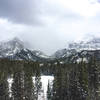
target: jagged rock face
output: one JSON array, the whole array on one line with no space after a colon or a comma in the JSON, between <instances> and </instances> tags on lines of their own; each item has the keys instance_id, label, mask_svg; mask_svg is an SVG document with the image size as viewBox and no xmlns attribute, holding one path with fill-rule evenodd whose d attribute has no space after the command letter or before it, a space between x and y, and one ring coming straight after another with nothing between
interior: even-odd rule
<instances>
[{"instance_id":1,"label":"jagged rock face","mask_svg":"<svg viewBox=\"0 0 100 100\"><path fill-rule=\"evenodd\" d=\"M89 62L91 58L95 57L95 60L99 62L100 62L100 50L84 50L77 52L78 51L71 53L69 54L71 55L67 55L67 53L65 57L62 56L58 58L57 59L61 62L68 63L66 62L71 63L78 63L82 61L86 62L87 64ZM64 55L65 55L65 54L64 53Z\"/></svg>"},{"instance_id":2,"label":"jagged rock face","mask_svg":"<svg viewBox=\"0 0 100 100\"><path fill-rule=\"evenodd\" d=\"M71 55L76 53L76 50L74 49L61 49L63 50L58 50L58 51L54 53L53 57L56 58L60 58L69 57Z\"/></svg>"},{"instance_id":3,"label":"jagged rock face","mask_svg":"<svg viewBox=\"0 0 100 100\"><path fill-rule=\"evenodd\" d=\"M78 63L82 61L89 63L87 62L89 62L91 58L95 57L96 62L97 61L100 61L100 50L88 50L90 51L86 50L81 51L76 53L77 54L71 55L72 56L68 58L71 58L67 60L70 62L75 62L73 63L78 62Z\"/></svg>"},{"instance_id":4,"label":"jagged rock face","mask_svg":"<svg viewBox=\"0 0 100 100\"><path fill-rule=\"evenodd\" d=\"M25 47L23 42L17 38L15 38L11 40L6 42L1 42L0 45L0 58L7 58L17 60L27 60L38 61L39 59L39 61L47 58L47 56L43 53L39 51L33 50L33 51L28 49L28 48Z\"/></svg>"},{"instance_id":5,"label":"jagged rock face","mask_svg":"<svg viewBox=\"0 0 100 100\"><path fill-rule=\"evenodd\" d=\"M35 55L42 58L49 58L47 55L40 51L35 50L33 51L32 51L34 55Z\"/></svg>"},{"instance_id":6,"label":"jagged rock face","mask_svg":"<svg viewBox=\"0 0 100 100\"><path fill-rule=\"evenodd\" d=\"M95 57L98 59L100 59L100 52L99 54L100 46L100 38L93 38L87 41L83 41L70 43L68 47L64 49L56 51L53 55L49 57L42 52L40 51L35 50L31 50L25 47L23 42L18 39L19 38L15 38L11 40L6 42L1 42L0 45L0 58L8 58L16 60L26 60L39 61L37 60L42 61L51 60L58 59L62 60L64 62L80 62L82 60L86 61L87 63L91 56L93 56L94 54L98 55Z\"/></svg>"},{"instance_id":7,"label":"jagged rock face","mask_svg":"<svg viewBox=\"0 0 100 100\"><path fill-rule=\"evenodd\" d=\"M83 50L99 50L100 48L100 38L93 38L87 41L83 41L71 43L69 44L68 48L72 49Z\"/></svg>"},{"instance_id":8,"label":"jagged rock face","mask_svg":"<svg viewBox=\"0 0 100 100\"><path fill-rule=\"evenodd\" d=\"M18 61L19 59L22 60L26 60L37 61L41 61L45 60L45 59L39 56L35 55L33 51L26 49L27 50L23 49L18 53L16 53L13 58L13 59L16 58L17 58Z\"/></svg>"},{"instance_id":9,"label":"jagged rock face","mask_svg":"<svg viewBox=\"0 0 100 100\"><path fill-rule=\"evenodd\" d=\"M0 43L0 56L3 57L11 56L17 53L18 52L20 52L23 48L24 50L24 45L23 44L18 38L14 38L14 39L7 42L4 42Z\"/></svg>"},{"instance_id":10,"label":"jagged rock face","mask_svg":"<svg viewBox=\"0 0 100 100\"><path fill-rule=\"evenodd\" d=\"M57 59L62 59L66 61L64 62L68 61L66 62L80 62L82 60L86 61L87 63L88 61L91 57L95 55L98 61L99 59L100 61L100 56L99 58L100 54L100 38L93 38L87 41L74 42L69 44L68 47L68 48L60 50L58 50L58 51L54 53L53 57Z\"/></svg>"}]
</instances>

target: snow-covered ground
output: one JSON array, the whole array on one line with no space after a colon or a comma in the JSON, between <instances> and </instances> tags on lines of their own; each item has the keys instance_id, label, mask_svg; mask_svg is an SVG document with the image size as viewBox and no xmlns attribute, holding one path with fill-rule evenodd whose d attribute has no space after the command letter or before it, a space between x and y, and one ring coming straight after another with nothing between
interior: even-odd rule
<instances>
[{"instance_id":1,"label":"snow-covered ground","mask_svg":"<svg viewBox=\"0 0 100 100\"><path fill-rule=\"evenodd\" d=\"M11 87L13 82L13 78L8 78L9 90L10 94L9 94L11 98L12 93L11 95L12 90L11 92Z\"/></svg>"},{"instance_id":2,"label":"snow-covered ground","mask_svg":"<svg viewBox=\"0 0 100 100\"><path fill-rule=\"evenodd\" d=\"M47 100L47 93L48 83L49 81L51 86L53 84L54 76L47 76L43 75L42 77L41 75L41 80L42 86L40 94L38 97L38 100ZM11 87L13 82L13 78L9 78L8 81L9 85L9 89L10 95L11 97ZM35 82L34 79L35 81L35 77L33 77L33 82Z\"/></svg>"},{"instance_id":3,"label":"snow-covered ground","mask_svg":"<svg viewBox=\"0 0 100 100\"><path fill-rule=\"evenodd\" d=\"M41 92L38 98L38 100L47 100L47 94L48 82L50 82L51 86L53 84L54 76L41 76L42 87L42 91L44 92Z\"/></svg>"}]
</instances>

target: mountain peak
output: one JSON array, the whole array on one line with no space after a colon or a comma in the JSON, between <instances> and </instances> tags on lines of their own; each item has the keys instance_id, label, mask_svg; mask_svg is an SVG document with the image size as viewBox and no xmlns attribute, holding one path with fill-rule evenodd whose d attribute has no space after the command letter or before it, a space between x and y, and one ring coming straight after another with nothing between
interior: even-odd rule
<instances>
[{"instance_id":1,"label":"mountain peak","mask_svg":"<svg viewBox=\"0 0 100 100\"><path fill-rule=\"evenodd\" d=\"M92 36L88 37L88 36L84 39L83 39L80 41L69 43L69 44L68 48L72 49L81 50L100 50L100 36Z\"/></svg>"},{"instance_id":2,"label":"mountain peak","mask_svg":"<svg viewBox=\"0 0 100 100\"><path fill-rule=\"evenodd\" d=\"M40 51L34 51L30 50L24 46L25 43L18 38L16 37L14 38L9 40L5 42L1 42L0 45L0 58L7 58L21 60L32 60L33 61L40 60L48 58L48 56L47 56L43 53Z\"/></svg>"},{"instance_id":3,"label":"mountain peak","mask_svg":"<svg viewBox=\"0 0 100 100\"><path fill-rule=\"evenodd\" d=\"M21 40L17 38L14 38L5 42L1 42L0 45L0 56L1 54L4 58L5 57L9 55L10 56L17 53L18 52L20 52L23 48L24 50L24 45L22 41Z\"/></svg>"}]
</instances>

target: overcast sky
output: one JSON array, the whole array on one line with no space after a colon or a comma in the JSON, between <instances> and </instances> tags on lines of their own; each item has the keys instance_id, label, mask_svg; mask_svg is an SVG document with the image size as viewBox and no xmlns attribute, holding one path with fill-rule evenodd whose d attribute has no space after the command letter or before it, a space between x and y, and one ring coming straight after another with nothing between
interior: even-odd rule
<instances>
[{"instance_id":1,"label":"overcast sky","mask_svg":"<svg viewBox=\"0 0 100 100\"><path fill-rule=\"evenodd\" d=\"M16 36L25 41L29 43L30 48L34 49L38 49L48 54L50 54L54 52L58 49L59 49L63 48L67 46L67 42L75 40L77 40L83 37L84 35L89 34L95 35L96 34L98 35L100 31L100 0L0 0L0 39L3 40L15 37Z\"/></svg>"}]
</instances>

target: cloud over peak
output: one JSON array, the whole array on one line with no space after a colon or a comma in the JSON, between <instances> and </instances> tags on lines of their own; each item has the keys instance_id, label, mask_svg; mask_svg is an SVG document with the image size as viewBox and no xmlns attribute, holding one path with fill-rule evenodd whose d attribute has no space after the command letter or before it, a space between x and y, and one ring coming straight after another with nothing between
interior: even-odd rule
<instances>
[{"instance_id":1,"label":"cloud over peak","mask_svg":"<svg viewBox=\"0 0 100 100\"><path fill-rule=\"evenodd\" d=\"M1 40L14 37L17 36L21 38L26 41L27 41L31 44L31 48L41 49L43 51L47 53L51 53L57 50L58 49L65 47L68 41L71 41L83 36L88 33L95 33L93 34L100 32L100 7L100 0L0 0L0 34Z\"/></svg>"}]
</instances>

